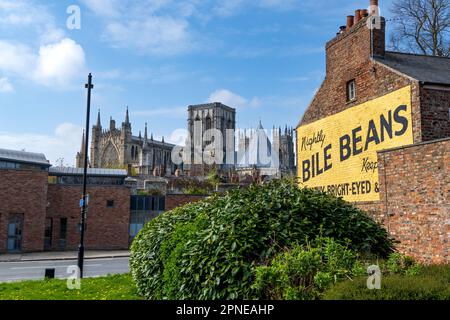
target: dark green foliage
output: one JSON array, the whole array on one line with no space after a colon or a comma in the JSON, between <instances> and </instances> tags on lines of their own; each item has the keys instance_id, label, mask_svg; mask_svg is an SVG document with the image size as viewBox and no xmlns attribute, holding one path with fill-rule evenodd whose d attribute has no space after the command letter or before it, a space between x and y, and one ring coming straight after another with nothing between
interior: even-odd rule
<instances>
[{"instance_id":1,"label":"dark green foliage","mask_svg":"<svg viewBox=\"0 0 450 320\"><path fill-rule=\"evenodd\" d=\"M408 276L398 274L392 275L382 276L381 281L381 290L369 290L367 287L367 277L358 278L353 281L344 281L337 284L325 292L324 297L327 300L450 300L450 266L431 266L422 268L418 275Z\"/></svg>"},{"instance_id":2,"label":"dark green foliage","mask_svg":"<svg viewBox=\"0 0 450 320\"><path fill-rule=\"evenodd\" d=\"M297 245L301 245L321 234L325 237L330 237L343 244L350 243L350 249L360 253L386 256L392 251L393 243L386 231L363 212L343 200L314 190L298 188L295 184L289 181L274 181L261 186L252 186L243 190L233 190L222 196L215 195L204 201L186 206L163 214L148 224L137 236L132 247L131 268L133 277L141 293L151 299L231 299L256 297L253 287L255 266L267 264L276 254Z\"/></svg>"},{"instance_id":3,"label":"dark green foliage","mask_svg":"<svg viewBox=\"0 0 450 320\"><path fill-rule=\"evenodd\" d=\"M303 300L318 299L323 291L337 281L360 275L365 274L365 268L357 261L357 255L346 247L329 238L323 238L319 237L312 243L305 246L296 246L291 250L282 253L276 256L271 262L269 266L260 266L256 268L256 274L254 287L260 299L269 300Z\"/></svg>"}]
</instances>

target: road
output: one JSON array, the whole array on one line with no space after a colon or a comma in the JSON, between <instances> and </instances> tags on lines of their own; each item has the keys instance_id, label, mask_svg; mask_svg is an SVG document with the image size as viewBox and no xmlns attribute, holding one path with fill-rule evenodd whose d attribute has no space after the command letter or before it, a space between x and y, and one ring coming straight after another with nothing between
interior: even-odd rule
<instances>
[{"instance_id":1,"label":"road","mask_svg":"<svg viewBox=\"0 0 450 320\"><path fill-rule=\"evenodd\" d=\"M0 282L9 282L25 280L38 280L44 278L45 270L47 268L55 268L55 277L57 278L64 279L68 277L67 268L69 266L77 266L77 260L60 260L58 261L40 261L18 262L0 262ZM104 276L110 274L121 274L129 272L129 257L122 257L120 258L112 258L90 259L84 261L84 277L91 277Z\"/></svg>"}]
</instances>

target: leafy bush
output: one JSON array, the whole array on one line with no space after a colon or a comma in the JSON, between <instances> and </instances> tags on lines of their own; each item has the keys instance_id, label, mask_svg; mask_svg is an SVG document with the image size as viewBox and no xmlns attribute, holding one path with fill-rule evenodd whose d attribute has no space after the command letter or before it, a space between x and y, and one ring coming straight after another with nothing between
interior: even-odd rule
<instances>
[{"instance_id":1,"label":"leafy bush","mask_svg":"<svg viewBox=\"0 0 450 320\"><path fill-rule=\"evenodd\" d=\"M206 200L167 212L152 221L138 234L132 246L131 271L138 288L142 294L151 299L235 299L256 298L254 287L254 267L266 264L278 253L295 246L305 244L308 239L313 239L322 232L324 237L334 238L338 243L349 244L349 248L357 252L386 256L392 252L393 242L388 236L386 230L357 208L341 199L310 189L300 189L292 181L273 181L264 185L255 185L243 190L232 190L222 196L214 195Z\"/></svg>"},{"instance_id":2,"label":"leafy bush","mask_svg":"<svg viewBox=\"0 0 450 320\"><path fill-rule=\"evenodd\" d=\"M403 255L398 253L392 253L389 257L386 263L383 267L384 271L393 274L416 275L420 272L420 265L416 263L414 259L408 256Z\"/></svg>"},{"instance_id":3,"label":"leafy bush","mask_svg":"<svg viewBox=\"0 0 450 320\"><path fill-rule=\"evenodd\" d=\"M367 277L358 278L353 281L345 281L338 283L325 292L324 299L329 300L450 300L450 266L432 266L428 267L423 267L419 274L414 276L396 275L381 276L381 290L369 290L367 287Z\"/></svg>"},{"instance_id":4,"label":"leafy bush","mask_svg":"<svg viewBox=\"0 0 450 320\"><path fill-rule=\"evenodd\" d=\"M295 246L293 249L278 255L273 259L269 266L260 266L256 268L256 277L254 286L258 297L262 299L291 300L317 299L325 289L337 281L342 279L364 274L365 270L357 259L357 255L346 247L329 238L318 237L313 243L305 246Z\"/></svg>"}]
</instances>

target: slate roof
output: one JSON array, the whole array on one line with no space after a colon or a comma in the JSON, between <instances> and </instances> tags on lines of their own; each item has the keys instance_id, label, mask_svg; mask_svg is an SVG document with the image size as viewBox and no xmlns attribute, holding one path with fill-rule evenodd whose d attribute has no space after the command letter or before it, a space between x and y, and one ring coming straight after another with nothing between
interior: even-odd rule
<instances>
[{"instance_id":1,"label":"slate roof","mask_svg":"<svg viewBox=\"0 0 450 320\"><path fill-rule=\"evenodd\" d=\"M92 168L88 168L88 175L98 177L127 177L127 171L120 169L114 169ZM83 175L84 170L83 168L63 167L51 167L49 170L49 174L52 175L60 176L64 175L77 176Z\"/></svg>"},{"instance_id":2,"label":"slate roof","mask_svg":"<svg viewBox=\"0 0 450 320\"><path fill-rule=\"evenodd\" d=\"M44 154L38 153L34 153L22 151L10 150L4 149L0 149L0 160L12 161L15 162L33 164L44 165L50 167L50 163L49 162L46 158Z\"/></svg>"},{"instance_id":3,"label":"slate roof","mask_svg":"<svg viewBox=\"0 0 450 320\"><path fill-rule=\"evenodd\" d=\"M375 57L375 60L410 77L422 82L432 84L450 84L450 58L439 57L393 52L386 52L385 57Z\"/></svg>"}]
</instances>

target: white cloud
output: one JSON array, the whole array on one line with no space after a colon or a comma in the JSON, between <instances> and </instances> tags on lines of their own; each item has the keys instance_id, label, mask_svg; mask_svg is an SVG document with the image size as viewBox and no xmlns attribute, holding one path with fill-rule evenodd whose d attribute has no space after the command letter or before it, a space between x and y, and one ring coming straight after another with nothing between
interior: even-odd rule
<instances>
[{"instance_id":1,"label":"white cloud","mask_svg":"<svg viewBox=\"0 0 450 320\"><path fill-rule=\"evenodd\" d=\"M48 10L46 6L38 4L34 1L26 0L0 0L0 28L5 27L5 33L10 33L14 35L15 30L20 29L28 28L30 32L37 35L36 39L42 44L58 41L64 37L64 33L63 29L59 28L55 18Z\"/></svg>"},{"instance_id":2,"label":"white cloud","mask_svg":"<svg viewBox=\"0 0 450 320\"><path fill-rule=\"evenodd\" d=\"M85 71L85 56L83 48L73 40L65 38L60 41L55 43L41 46L38 53L33 52L33 49L25 44L2 41L0 39L0 70L5 74L34 81L38 84L52 86L60 88L66 88L78 77Z\"/></svg>"},{"instance_id":3,"label":"white cloud","mask_svg":"<svg viewBox=\"0 0 450 320\"><path fill-rule=\"evenodd\" d=\"M44 153L49 161L53 164L55 164L58 158L64 158L64 162L70 165L74 165L76 154L79 150L81 146L82 128L76 125L69 123L63 123L57 126L57 127L52 135L46 135L31 133L20 133L0 132L0 148L16 150L24 150L31 152Z\"/></svg>"},{"instance_id":4,"label":"white cloud","mask_svg":"<svg viewBox=\"0 0 450 320\"><path fill-rule=\"evenodd\" d=\"M21 74L30 74L31 69L35 63L36 57L31 48L23 44L19 43L15 43L3 41L0 40L0 70L6 73Z\"/></svg>"},{"instance_id":5,"label":"white cloud","mask_svg":"<svg viewBox=\"0 0 450 320\"><path fill-rule=\"evenodd\" d=\"M36 68L34 72L34 77L38 83L51 86L56 85L62 87L68 86L73 79L78 77L80 74L85 72L85 56L83 48L73 40L66 38L57 43L41 47L39 51L39 56Z\"/></svg>"},{"instance_id":6,"label":"white cloud","mask_svg":"<svg viewBox=\"0 0 450 320\"><path fill-rule=\"evenodd\" d=\"M119 1L115 0L83 0L82 2L91 10L96 14L100 16L109 17L117 17L119 14Z\"/></svg>"},{"instance_id":7,"label":"white cloud","mask_svg":"<svg viewBox=\"0 0 450 320\"><path fill-rule=\"evenodd\" d=\"M124 23L117 21L108 24L106 28L105 39L116 47L131 49L136 49L141 53L146 53L154 55L172 55L182 53L190 50L192 42L190 34L188 30L189 23L182 19L175 19L168 17L160 17L154 16L149 17L144 20L134 20Z\"/></svg>"},{"instance_id":8,"label":"white cloud","mask_svg":"<svg viewBox=\"0 0 450 320\"><path fill-rule=\"evenodd\" d=\"M12 85L9 81L8 78L0 78L0 93L6 93L14 91L14 89Z\"/></svg>"},{"instance_id":9,"label":"white cloud","mask_svg":"<svg viewBox=\"0 0 450 320\"><path fill-rule=\"evenodd\" d=\"M221 89L212 93L208 98L208 102L220 102L231 107L240 109L248 107L257 108L261 106L261 102L259 98L255 97L249 100L241 96L226 89Z\"/></svg>"},{"instance_id":10,"label":"white cloud","mask_svg":"<svg viewBox=\"0 0 450 320\"><path fill-rule=\"evenodd\" d=\"M63 29L59 28L55 18L50 12L47 6L32 0L0 0L0 32L6 38L11 36L16 37L16 32L21 32L25 29L31 40L26 42L8 41L0 38L0 72L10 78L16 78L30 80L42 85L46 85L58 88L67 88L75 78L85 71L85 56L83 48L74 41L66 37Z\"/></svg>"}]
</instances>

